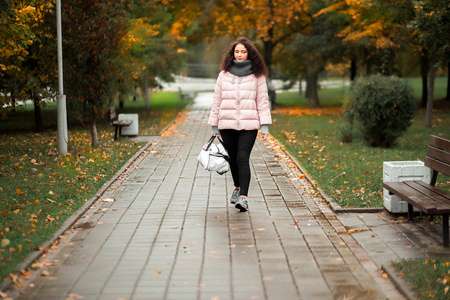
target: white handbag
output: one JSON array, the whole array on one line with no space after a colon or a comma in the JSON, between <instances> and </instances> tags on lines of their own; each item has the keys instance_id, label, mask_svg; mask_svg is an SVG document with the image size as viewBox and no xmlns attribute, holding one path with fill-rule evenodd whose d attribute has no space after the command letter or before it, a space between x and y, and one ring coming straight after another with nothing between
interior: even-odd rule
<instances>
[{"instance_id":1,"label":"white handbag","mask_svg":"<svg viewBox=\"0 0 450 300\"><path fill-rule=\"evenodd\" d=\"M198 156L198 160L205 170L211 171L215 171L221 175L229 171L229 158L228 154L223 145L223 141L215 134L209 139L208 143L204 145ZM218 144L213 143L216 136L220 143Z\"/></svg>"}]
</instances>

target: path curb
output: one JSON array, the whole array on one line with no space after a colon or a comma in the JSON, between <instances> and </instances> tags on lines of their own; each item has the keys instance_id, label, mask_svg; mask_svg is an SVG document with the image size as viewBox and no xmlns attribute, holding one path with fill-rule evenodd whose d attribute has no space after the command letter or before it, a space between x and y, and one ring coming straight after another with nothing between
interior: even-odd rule
<instances>
[{"instance_id":1,"label":"path curb","mask_svg":"<svg viewBox=\"0 0 450 300\"><path fill-rule=\"evenodd\" d=\"M381 265L381 270L386 273L399 291L404 295L407 300L415 300L416 298L410 289L407 283L398 275L396 271L389 267L384 265Z\"/></svg>"}]
</instances>

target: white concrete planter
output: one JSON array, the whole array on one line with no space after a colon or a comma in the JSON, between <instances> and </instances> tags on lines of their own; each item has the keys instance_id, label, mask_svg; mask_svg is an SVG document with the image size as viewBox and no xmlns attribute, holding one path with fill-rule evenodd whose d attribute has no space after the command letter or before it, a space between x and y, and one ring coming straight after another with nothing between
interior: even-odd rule
<instances>
[{"instance_id":1,"label":"white concrete planter","mask_svg":"<svg viewBox=\"0 0 450 300\"><path fill-rule=\"evenodd\" d=\"M121 135L126 136L137 136L138 134L138 126L139 128L138 119L138 114L119 114L118 117L119 120L132 120L132 123L128 126L123 126L121 130Z\"/></svg>"},{"instance_id":2,"label":"white concrete planter","mask_svg":"<svg viewBox=\"0 0 450 300\"><path fill-rule=\"evenodd\" d=\"M420 161L394 161L390 162L383 162L383 182L396 182L417 180L421 180L427 183L430 183L430 169L424 165L424 162ZM398 197L394 195L390 195L386 189L383 189L383 203L385 208L389 211L393 213L406 213L408 210L408 203L402 200ZM414 211L419 211L418 209L414 208Z\"/></svg>"}]
</instances>

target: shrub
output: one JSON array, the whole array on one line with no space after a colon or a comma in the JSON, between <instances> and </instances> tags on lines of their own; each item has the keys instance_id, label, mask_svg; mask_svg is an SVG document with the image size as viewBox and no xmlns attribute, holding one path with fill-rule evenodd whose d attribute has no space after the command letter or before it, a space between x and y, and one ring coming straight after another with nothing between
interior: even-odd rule
<instances>
[{"instance_id":1,"label":"shrub","mask_svg":"<svg viewBox=\"0 0 450 300\"><path fill-rule=\"evenodd\" d=\"M350 101L345 105L349 117L361 132L363 140L370 146L375 147L390 147L395 144L396 139L403 134L411 124L417 105L414 99L412 89L406 81L393 76L389 77L378 75L372 75L368 77L361 77L356 79L350 91Z\"/></svg>"},{"instance_id":2,"label":"shrub","mask_svg":"<svg viewBox=\"0 0 450 300\"><path fill-rule=\"evenodd\" d=\"M341 142L346 143L351 143L353 140L354 136L353 131L353 127L351 123L345 123L340 127L340 131L341 139L340 137Z\"/></svg>"}]
</instances>

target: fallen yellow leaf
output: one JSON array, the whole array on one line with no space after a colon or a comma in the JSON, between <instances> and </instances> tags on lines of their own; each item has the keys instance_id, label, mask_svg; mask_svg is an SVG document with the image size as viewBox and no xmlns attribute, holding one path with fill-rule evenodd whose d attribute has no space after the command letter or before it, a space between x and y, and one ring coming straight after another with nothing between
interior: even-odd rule
<instances>
[{"instance_id":1,"label":"fallen yellow leaf","mask_svg":"<svg viewBox=\"0 0 450 300\"><path fill-rule=\"evenodd\" d=\"M1 248L5 248L9 246L10 244L10 240L5 238L6 239L2 239L1 242L0 246Z\"/></svg>"},{"instance_id":2,"label":"fallen yellow leaf","mask_svg":"<svg viewBox=\"0 0 450 300\"><path fill-rule=\"evenodd\" d=\"M9 275L10 275L12 280L14 284L18 284L19 283L18 280L18 276L14 274L10 273Z\"/></svg>"}]
</instances>

